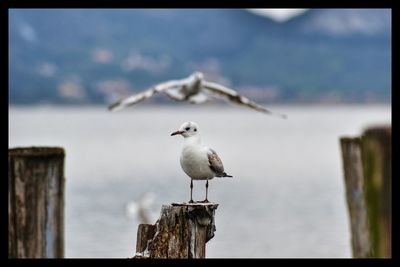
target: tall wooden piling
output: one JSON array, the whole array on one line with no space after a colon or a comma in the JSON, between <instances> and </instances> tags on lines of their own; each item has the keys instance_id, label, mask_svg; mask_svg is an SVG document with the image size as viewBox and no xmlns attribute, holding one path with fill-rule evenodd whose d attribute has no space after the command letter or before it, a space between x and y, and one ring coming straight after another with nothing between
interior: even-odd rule
<instances>
[{"instance_id":1,"label":"tall wooden piling","mask_svg":"<svg viewBox=\"0 0 400 267\"><path fill-rule=\"evenodd\" d=\"M392 179L392 174L391 170L392 166L391 141L391 127L367 128L362 137L362 158L364 174L365 196L371 244L371 257L387 258L391 258L391 237L392 227L391 223L392 219L391 199L392 193L391 187Z\"/></svg>"},{"instance_id":2,"label":"tall wooden piling","mask_svg":"<svg viewBox=\"0 0 400 267\"><path fill-rule=\"evenodd\" d=\"M386 127L376 127L367 129L361 137L349 138L341 138L341 143L347 201L349 210L352 234L353 257L360 258L367 258L372 257L383 258L387 258L391 257L391 184L392 177L391 170L391 126Z\"/></svg>"},{"instance_id":3,"label":"tall wooden piling","mask_svg":"<svg viewBox=\"0 0 400 267\"><path fill-rule=\"evenodd\" d=\"M353 253L353 257L358 258L368 258L370 255L371 246L369 237L364 190L363 188L364 184L364 178L362 162L361 147L361 137L356 137L354 138L341 138L341 146L343 162L347 203L349 212L351 231L352 234L351 239Z\"/></svg>"},{"instance_id":4,"label":"tall wooden piling","mask_svg":"<svg viewBox=\"0 0 400 267\"><path fill-rule=\"evenodd\" d=\"M216 229L214 220L215 210L219 204L207 203L179 204L174 203L170 205L163 205L160 217L157 221L155 225L147 224L143 224L139 225L137 235L136 258L205 258L206 254L206 244L214 235Z\"/></svg>"},{"instance_id":5,"label":"tall wooden piling","mask_svg":"<svg viewBox=\"0 0 400 267\"><path fill-rule=\"evenodd\" d=\"M28 148L19 148L9 149L8 164L8 218L9 232L8 236L9 242L9 258L60 258L64 257L64 161L65 153L63 148L53 147L30 147Z\"/></svg>"}]
</instances>

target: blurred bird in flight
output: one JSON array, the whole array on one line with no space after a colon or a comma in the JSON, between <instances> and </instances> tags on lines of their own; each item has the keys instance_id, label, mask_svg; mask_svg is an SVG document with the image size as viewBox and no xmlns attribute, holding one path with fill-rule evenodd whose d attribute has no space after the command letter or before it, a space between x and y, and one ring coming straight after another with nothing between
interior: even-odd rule
<instances>
[{"instance_id":1,"label":"blurred bird in flight","mask_svg":"<svg viewBox=\"0 0 400 267\"><path fill-rule=\"evenodd\" d=\"M245 97L240 95L234 90L213 82L206 81L203 74L200 72L195 72L186 78L178 80L172 80L160 83L142 92L119 100L109 106L109 110L114 111L120 110L132 105L136 104L152 96L157 93L163 93L172 99L178 101L188 101L194 104L198 104L206 102L210 96L215 96L223 99L229 102L245 106L257 111L272 115L278 116L285 119L287 115L275 113L252 101Z\"/></svg>"}]
</instances>

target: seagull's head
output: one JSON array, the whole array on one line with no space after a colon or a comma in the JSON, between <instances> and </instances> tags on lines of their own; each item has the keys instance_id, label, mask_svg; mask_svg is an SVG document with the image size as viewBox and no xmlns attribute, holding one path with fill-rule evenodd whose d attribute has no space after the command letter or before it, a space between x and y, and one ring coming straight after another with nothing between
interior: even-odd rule
<instances>
[{"instance_id":1,"label":"seagull's head","mask_svg":"<svg viewBox=\"0 0 400 267\"><path fill-rule=\"evenodd\" d=\"M193 78L194 76L196 80L202 80L204 77L203 73L197 71L193 73Z\"/></svg>"},{"instance_id":2,"label":"seagull's head","mask_svg":"<svg viewBox=\"0 0 400 267\"><path fill-rule=\"evenodd\" d=\"M181 135L185 138L197 135L198 133L198 127L197 123L193 122L185 122L180 126L179 130L172 133L171 136L177 135Z\"/></svg>"}]
</instances>

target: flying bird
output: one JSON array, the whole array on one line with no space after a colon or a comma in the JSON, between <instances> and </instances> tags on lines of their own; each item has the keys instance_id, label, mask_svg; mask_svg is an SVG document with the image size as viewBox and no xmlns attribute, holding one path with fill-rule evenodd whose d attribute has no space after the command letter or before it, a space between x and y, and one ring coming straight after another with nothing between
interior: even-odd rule
<instances>
[{"instance_id":1,"label":"flying bird","mask_svg":"<svg viewBox=\"0 0 400 267\"><path fill-rule=\"evenodd\" d=\"M202 144L200 138L198 125L194 122L185 122L180 126L179 130L172 133L171 136L180 135L184 137L184 144L180 158L180 163L183 170L191 179L190 188L190 199L189 203L193 203L192 193L193 189L193 180L206 180L206 195L205 200L198 202L208 203L208 180L212 179L215 177L227 177L231 178L232 176L227 174L224 170L222 161L214 150Z\"/></svg>"},{"instance_id":2,"label":"flying bird","mask_svg":"<svg viewBox=\"0 0 400 267\"><path fill-rule=\"evenodd\" d=\"M240 95L234 90L213 82L206 81L203 74L200 72L195 72L186 78L178 80L171 80L156 85L142 92L125 98L123 98L109 106L109 110L114 111L120 110L140 102L152 96L157 93L163 93L172 99L178 101L188 101L194 104L198 104L203 103L209 100L209 96L213 96L218 97L230 102L248 107L257 111L286 118L286 115L282 114L274 113L267 109L259 105L245 97Z\"/></svg>"}]
</instances>

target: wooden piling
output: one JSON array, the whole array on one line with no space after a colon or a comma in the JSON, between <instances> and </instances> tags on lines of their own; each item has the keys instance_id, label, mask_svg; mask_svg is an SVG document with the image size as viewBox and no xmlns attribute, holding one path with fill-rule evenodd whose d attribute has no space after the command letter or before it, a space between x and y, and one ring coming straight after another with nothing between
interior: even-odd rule
<instances>
[{"instance_id":1,"label":"wooden piling","mask_svg":"<svg viewBox=\"0 0 400 267\"><path fill-rule=\"evenodd\" d=\"M160 216L155 225L143 224L139 225L138 229L137 238L136 254L135 258L205 258L206 254L206 244L214 235L216 229L214 220L215 210L219 204L207 203L182 204L174 203L170 205L163 205Z\"/></svg>"},{"instance_id":2,"label":"wooden piling","mask_svg":"<svg viewBox=\"0 0 400 267\"><path fill-rule=\"evenodd\" d=\"M55 147L29 147L27 148L19 148L9 149L8 164L8 222L9 232L8 236L9 242L9 258L60 258L64 257L64 161L65 153L63 148Z\"/></svg>"},{"instance_id":3,"label":"wooden piling","mask_svg":"<svg viewBox=\"0 0 400 267\"><path fill-rule=\"evenodd\" d=\"M346 193L347 202L349 213L352 237L351 237L353 257L358 258L368 258L370 255L371 244L370 244L368 227L367 222L366 207L363 186L364 181L361 151L361 137L356 137L354 138L341 138L341 146L343 162Z\"/></svg>"},{"instance_id":4,"label":"wooden piling","mask_svg":"<svg viewBox=\"0 0 400 267\"><path fill-rule=\"evenodd\" d=\"M391 167L391 127L374 127L366 130L361 137L340 139L341 144L345 183L346 187L346 194L350 217L352 236L353 257L358 258L387 258L391 257Z\"/></svg>"},{"instance_id":5,"label":"wooden piling","mask_svg":"<svg viewBox=\"0 0 400 267\"><path fill-rule=\"evenodd\" d=\"M392 178L391 167L392 169L391 144L391 127L380 127L367 129L362 136L362 157L364 176L365 199L367 208L367 215L368 219L371 244L371 257L387 258L391 258L391 237L392 227L391 223L392 219L391 200L392 192L391 188Z\"/></svg>"}]
</instances>

